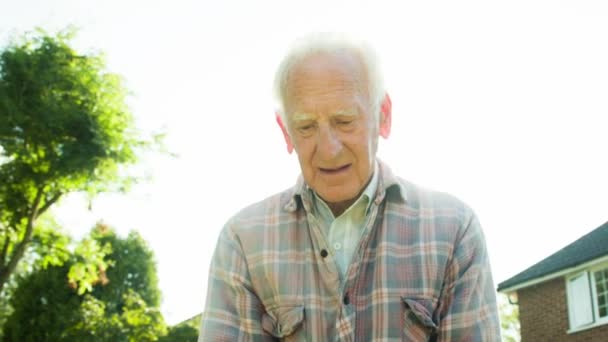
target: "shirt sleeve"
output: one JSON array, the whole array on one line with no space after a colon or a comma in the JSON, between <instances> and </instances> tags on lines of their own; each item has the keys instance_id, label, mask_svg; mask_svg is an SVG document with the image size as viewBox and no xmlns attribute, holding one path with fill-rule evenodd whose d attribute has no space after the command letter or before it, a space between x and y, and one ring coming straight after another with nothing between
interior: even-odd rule
<instances>
[{"instance_id":1,"label":"shirt sleeve","mask_svg":"<svg viewBox=\"0 0 608 342\"><path fill-rule=\"evenodd\" d=\"M221 232L214 254L210 268L205 309L201 318L201 327L198 342L212 341L273 341L273 338L262 330L262 316L264 312L263 306L253 289L245 257L237 236L236 236L228 224Z\"/></svg>"},{"instance_id":2,"label":"shirt sleeve","mask_svg":"<svg viewBox=\"0 0 608 342\"><path fill-rule=\"evenodd\" d=\"M472 213L469 220L465 221L458 236L452 258L449 263L439 308L439 328L437 332L437 341L501 341L500 331L495 292L485 240L481 227L476 216Z\"/></svg>"}]
</instances>

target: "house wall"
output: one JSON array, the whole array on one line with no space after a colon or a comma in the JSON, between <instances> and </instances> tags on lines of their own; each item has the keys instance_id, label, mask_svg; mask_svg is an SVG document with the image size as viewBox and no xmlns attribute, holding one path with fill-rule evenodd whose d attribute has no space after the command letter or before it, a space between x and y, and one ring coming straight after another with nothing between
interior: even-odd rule
<instances>
[{"instance_id":1,"label":"house wall","mask_svg":"<svg viewBox=\"0 0 608 342\"><path fill-rule=\"evenodd\" d=\"M517 291L520 319L522 342L543 342L547 341L556 342L601 341L603 342L608 341L608 325L604 325L570 334L566 333L569 328L566 289L564 278L557 278L532 286Z\"/></svg>"}]
</instances>

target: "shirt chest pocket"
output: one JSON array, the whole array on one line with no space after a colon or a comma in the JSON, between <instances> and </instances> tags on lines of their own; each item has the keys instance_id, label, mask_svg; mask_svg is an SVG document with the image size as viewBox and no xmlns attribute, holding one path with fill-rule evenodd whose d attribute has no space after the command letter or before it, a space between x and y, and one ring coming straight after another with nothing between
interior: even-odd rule
<instances>
[{"instance_id":1,"label":"shirt chest pocket","mask_svg":"<svg viewBox=\"0 0 608 342\"><path fill-rule=\"evenodd\" d=\"M306 341L304 325L305 318L303 305L281 305L267 308L262 318L262 326L265 332L283 341Z\"/></svg>"},{"instance_id":2,"label":"shirt chest pocket","mask_svg":"<svg viewBox=\"0 0 608 342\"><path fill-rule=\"evenodd\" d=\"M404 307L403 316L403 341L436 341L437 337L437 324L432 319L431 313L433 309L433 304L431 300L416 298L409 298L405 296L401 298Z\"/></svg>"}]
</instances>

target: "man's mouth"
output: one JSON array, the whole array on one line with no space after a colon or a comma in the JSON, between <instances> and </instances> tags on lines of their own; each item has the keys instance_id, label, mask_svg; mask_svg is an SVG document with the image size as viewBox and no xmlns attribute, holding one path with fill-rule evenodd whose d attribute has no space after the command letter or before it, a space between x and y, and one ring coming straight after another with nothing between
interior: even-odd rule
<instances>
[{"instance_id":1,"label":"man's mouth","mask_svg":"<svg viewBox=\"0 0 608 342\"><path fill-rule=\"evenodd\" d=\"M333 168L326 168L320 167L319 169L322 173L331 174L337 174L347 170L349 167L350 169L351 164L347 164L345 165Z\"/></svg>"}]
</instances>

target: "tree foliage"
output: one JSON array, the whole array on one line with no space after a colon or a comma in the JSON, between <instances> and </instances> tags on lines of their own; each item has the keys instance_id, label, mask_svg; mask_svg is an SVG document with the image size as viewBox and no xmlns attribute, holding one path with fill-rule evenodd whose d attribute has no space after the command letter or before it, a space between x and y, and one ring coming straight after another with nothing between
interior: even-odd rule
<instances>
[{"instance_id":1,"label":"tree foliage","mask_svg":"<svg viewBox=\"0 0 608 342\"><path fill-rule=\"evenodd\" d=\"M168 334L159 338L158 342L197 342L199 333L197 329L191 326L187 325L179 325L169 328Z\"/></svg>"},{"instance_id":2,"label":"tree foliage","mask_svg":"<svg viewBox=\"0 0 608 342\"><path fill-rule=\"evenodd\" d=\"M80 54L69 46L74 32L60 33L54 36L41 32L33 36L26 36L8 45L0 54L0 292L23 257L33 238L37 218L68 192L85 191L92 195L102 191L125 189L131 179L121 175L121 166L135 162L137 149L148 145L136 135L133 125L133 119L125 103L126 91L119 76L106 71L103 56L98 54Z\"/></svg>"},{"instance_id":3,"label":"tree foliage","mask_svg":"<svg viewBox=\"0 0 608 342\"><path fill-rule=\"evenodd\" d=\"M163 336L159 339L159 342L170 342L177 341L190 342L194 342L198 341L199 329L200 325L201 313L189 319L184 321L183 321L176 325L170 327L167 335Z\"/></svg>"},{"instance_id":4,"label":"tree foliage","mask_svg":"<svg viewBox=\"0 0 608 342\"><path fill-rule=\"evenodd\" d=\"M112 252L107 256L112 265L105 273L104 278L108 279L106 286L98 286L93 289L92 294L106 303L116 303L120 307L110 309L117 312L124 303L120 297L130 289L136 291L149 306L156 307L160 305L161 298L153 252L142 237L135 231L131 231L126 238L119 238L114 231L105 224L99 223L92 232L93 239L101 245L112 245Z\"/></svg>"},{"instance_id":5,"label":"tree foliage","mask_svg":"<svg viewBox=\"0 0 608 342\"><path fill-rule=\"evenodd\" d=\"M108 303L98 299L90 295L86 295L78 310L79 322L65 330L62 336L64 340L75 341L91 341L108 342L112 341L123 342L155 341L167 332L163 317L158 308L149 307L137 292L129 290L121 296L124 303L121 312L109 313L108 308Z\"/></svg>"},{"instance_id":6,"label":"tree foliage","mask_svg":"<svg viewBox=\"0 0 608 342\"><path fill-rule=\"evenodd\" d=\"M61 228L52 218L47 215L43 215L38 221L33 233L32 242L26 252L22 260L15 271L13 275L27 275L35 269L44 269L50 266L62 266L70 257L71 253L69 249L71 241L68 235L64 234ZM17 286L18 277L13 276L9 280L0 296L0 327L2 327L7 318L12 312L10 301ZM83 279L73 279L77 283L81 283ZM3 332L0 328L0 341Z\"/></svg>"},{"instance_id":7,"label":"tree foliage","mask_svg":"<svg viewBox=\"0 0 608 342\"><path fill-rule=\"evenodd\" d=\"M69 259L61 266L36 267L27 275L17 281L17 286L11 298L13 312L8 318L3 328L4 341L153 341L167 334L167 328L159 309L160 295L153 253L139 234L132 232L125 238L120 238L111 228L99 223L79 245L94 243L98 246L110 246L111 251L106 258L107 269L97 268L103 273L93 285L91 291L85 295L79 295L78 290L79 286L69 279L70 272L83 258L78 247L69 255Z\"/></svg>"},{"instance_id":8,"label":"tree foliage","mask_svg":"<svg viewBox=\"0 0 608 342\"><path fill-rule=\"evenodd\" d=\"M498 299L499 308L499 312L501 327L501 333L503 341L508 342L518 342L521 340L520 331L519 310L517 305L510 304L507 296L503 294L499 294Z\"/></svg>"},{"instance_id":9,"label":"tree foliage","mask_svg":"<svg viewBox=\"0 0 608 342\"><path fill-rule=\"evenodd\" d=\"M67 327L72 322L77 321L76 310L79 306L81 300L67 284L67 274L69 265L51 267L34 272L21 281L11 297L10 303L13 308L13 313L9 316L2 329L4 341L58 341L62 339L62 330L56 327Z\"/></svg>"}]
</instances>

